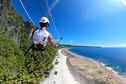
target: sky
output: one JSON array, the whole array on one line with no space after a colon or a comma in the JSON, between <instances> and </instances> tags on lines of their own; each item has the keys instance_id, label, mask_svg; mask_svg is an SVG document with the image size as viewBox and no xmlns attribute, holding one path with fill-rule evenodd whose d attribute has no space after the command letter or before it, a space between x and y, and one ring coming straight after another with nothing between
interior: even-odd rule
<instances>
[{"instance_id":1,"label":"sky","mask_svg":"<svg viewBox=\"0 0 126 84\"><path fill-rule=\"evenodd\" d=\"M61 42L63 44L79 45L90 46L94 46L113 47L122 47L126 46L126 0L47 0L53 19L55 23L55 27L52 22L51 20L50 22L50 26L48 29L48 30L51 34L52 35L54 40L57 41L59 38L59 36L64 38L63 39ZM44 16L48 17L49 16L48 9L46 4L46 0L22 0L22 2L32 20L34 24L34 25L39 27L39 21L42 16L43 18L43 14L41 13L44 13ZM11 2L14 7L21 16L23 16L25 21L27 21L29 18L23 8L19 0L12 0ZM58 31L59 34L58 35L56 31ZM56 25L56 30L55 28Z\"/></svg>"}]
</instances>

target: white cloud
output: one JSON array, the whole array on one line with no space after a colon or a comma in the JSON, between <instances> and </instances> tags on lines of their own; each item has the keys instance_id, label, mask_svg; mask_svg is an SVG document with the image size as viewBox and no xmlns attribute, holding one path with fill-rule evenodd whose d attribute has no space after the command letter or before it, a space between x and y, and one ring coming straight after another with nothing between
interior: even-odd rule
<instances>
[{"instance_id":1,"label":"white cloud","mask_svg":"<svg viewBox=\"0 0 126 84\"><path fill-rule=\"evenodd\" d=\"M120 45L115 45L116 48L116 46L119 47L126 47L126 44L118 44Z\"/></svg>"},{"instance_id":2,"label":"white cloud","mask_svg":"<svg viewBox=\"0 0 126 84\"><path fill-rule=\"evenodd\" d=\"M120 44L116 45L104 46L105 47L126 47L126 44Z\"/></svg>"},{"instance_id":3,"label":"white cloud","mask_svg":"<svg viewBox=\"0 0 126 84\"><path fill-rule=\"evenodd\" d=\"M71 40L70 39L69 43L73 43L75 41Z\"/></svg>"}]
</instances>

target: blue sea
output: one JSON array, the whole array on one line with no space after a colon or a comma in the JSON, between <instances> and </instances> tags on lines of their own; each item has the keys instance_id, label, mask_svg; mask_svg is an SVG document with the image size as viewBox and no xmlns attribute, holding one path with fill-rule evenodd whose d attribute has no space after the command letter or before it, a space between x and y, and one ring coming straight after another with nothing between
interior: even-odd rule
<instances>
[{"instance_id":1,"label":"blue sea","mask_svg":"<svg viewBox=\"0 0 126 84\"><path fill-rule=\"evenodd\" d=\"M126 48L70 48L69 51L73 52L82 56L90 58L103 63L106 65L104 66L110 67L115 71L116 71L119 73L117 74L124 75L126 76Z\"/></svg>"}]
</instances>

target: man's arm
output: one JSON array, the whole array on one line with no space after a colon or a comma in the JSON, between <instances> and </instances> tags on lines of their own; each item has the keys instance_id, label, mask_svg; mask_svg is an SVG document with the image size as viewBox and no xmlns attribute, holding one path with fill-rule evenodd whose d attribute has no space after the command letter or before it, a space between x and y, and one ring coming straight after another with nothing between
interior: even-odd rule
<instances>
[{"instance_id":1,"label":"man's arm","mask_svg":"<svg viewBox=\"0 0 126 84\"><path fill-rule=\"evenodd\" d=\"M48 37L49 43L50 41L52 45L56 48L57 46L53 40L52 41L52 36L50 34Z\"/></svg>"}]
</instances>

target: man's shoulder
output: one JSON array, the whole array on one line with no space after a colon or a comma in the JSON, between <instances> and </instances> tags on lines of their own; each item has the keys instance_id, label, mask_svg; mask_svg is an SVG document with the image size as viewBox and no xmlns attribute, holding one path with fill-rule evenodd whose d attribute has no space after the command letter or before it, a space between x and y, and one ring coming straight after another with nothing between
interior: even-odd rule
<instances>
[{"instance_id":1,"label":"man's shoulder","mask_svg":"<svg viewBox=\"0 0 126 84\"><path fill-rule=\"evenodd\" d=\"M45 33L49 35L50 34L46 29Z\"/></svg>"},{"instance_id":2,"label":"man's shoulder","mask_svg":"<svg viewBox=\"0 0 126 84\"><path fill-rule=\"evenodd\" d=\"M33 32L35 32L39 30L40 29L34 29Z\"/></svg>"}]
</instances>

